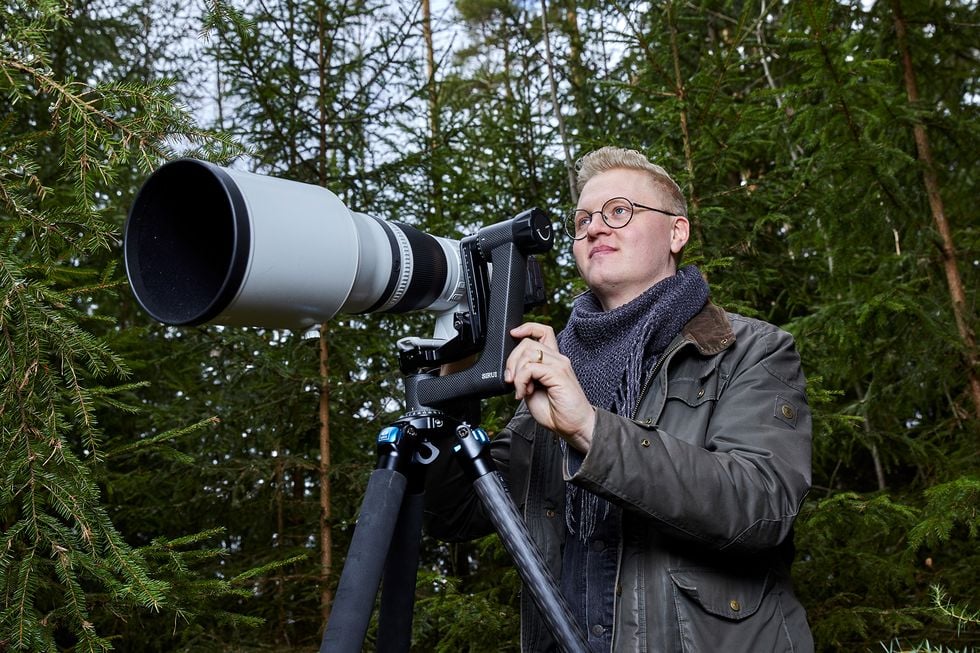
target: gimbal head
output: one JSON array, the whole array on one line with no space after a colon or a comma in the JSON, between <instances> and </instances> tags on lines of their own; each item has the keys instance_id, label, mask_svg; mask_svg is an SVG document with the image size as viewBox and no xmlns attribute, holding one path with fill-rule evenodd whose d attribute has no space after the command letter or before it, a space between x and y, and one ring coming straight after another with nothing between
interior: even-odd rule
<instances>
[{"instance_id":1,"label":"gimbal head","mask_svg":"<svg viewBox=\"0 0 980 653\"><path fill-rule=\"evenodd\" d=\"M407 404L411 408L436 407L447 402L490 397L506 393L509 387L503 380L504 364L516 344L508 332L520 324L527 309L544 302L544 288L540 269L532 254L549 251L555 234L546 214L541 209L530 209L509 220L483 228L460 243L465 285L469 300L469 312L457 313L453 322L459 335L434 348L421 340L400 352L401 371L406 375ZM446 363L459 361L478 353L479 360L471 367L445 376L426 375L413 381L412 376Z\"/></svg>"}]
</instances>

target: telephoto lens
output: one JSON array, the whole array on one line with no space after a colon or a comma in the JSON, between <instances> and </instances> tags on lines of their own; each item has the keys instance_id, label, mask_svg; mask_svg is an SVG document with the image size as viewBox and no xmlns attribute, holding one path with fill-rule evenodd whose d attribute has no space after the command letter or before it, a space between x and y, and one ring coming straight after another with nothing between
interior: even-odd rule
<instances>
[{"instance_id":1,"label":"telephoto lens","mask_svg":"<svg viewBox=\"0 0 980 653\"><path fill-rule=\"evenodd\" d=\"M168 325L220 324L302 329L324 322L339 313L430 311L444 313L466 299L458 241L429 235L409 226L350 211L336 195L322 187L230 169L195 159L181 159L165 164L150 175L137 194L124 229L125 268L135 297L152 318Z\"/></svg>"}]
</instances>

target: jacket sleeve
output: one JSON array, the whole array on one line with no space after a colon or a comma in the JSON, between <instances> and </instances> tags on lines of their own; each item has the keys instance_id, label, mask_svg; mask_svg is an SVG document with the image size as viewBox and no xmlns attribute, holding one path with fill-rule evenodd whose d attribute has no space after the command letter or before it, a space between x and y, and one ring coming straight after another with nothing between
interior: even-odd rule
<instances>
[{"instance_id":1,"label":"jacket sleeve","mask_svg":"<svg viewBox=\"0 0 980 653\"><path fill-rule=\"evenodd\" d=\"M617 504L657 522L659 531L718 550L755 551L777 546L792 533L792 525L810 485L811 421L799 358L790 335L769 325L769 329L742 329L716 370L718 389L714 400L700 403L671 394L666 381L667 370L661 371L665 405L661 417L671 430L655 424L649 425L598 410L591 449L575 470L577 461L566 461L565 474L567 479Z\"/></svg>"}]
</instances>

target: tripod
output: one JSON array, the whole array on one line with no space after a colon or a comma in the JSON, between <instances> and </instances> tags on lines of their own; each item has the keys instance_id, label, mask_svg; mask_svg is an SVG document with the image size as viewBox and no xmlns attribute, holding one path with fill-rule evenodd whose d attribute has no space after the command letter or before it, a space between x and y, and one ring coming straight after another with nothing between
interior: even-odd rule
<instances>
[{"instance_id":1,"label":"tripod","mask_svg":"<svg viewBox=\"0 0 980 653\"><path fill-rule=\"evenodd\" d=\"M570 653L589 650L585 641L510 495L506 491L490 457L486 432L443 412L415 407L378 433L378 463L369 481L358 522L334 600L334 607L322 641L321 653L355 653L360 652L383 576L383 584L380 603L378 652L409 651L422 522L425 467L439 455L435 442L454 440L453 450L456 460L466 473L517 568L528 591L562 650Z\"/></svg>"},{"instance_id":2,"label":"tripod","mask_svg":"<svg viewBox=\"0 0 980 653\"><path fill-rule=\"evenodd\" d=\"M409 651L423 513L425 470L440 455L437 443L454 442L452 449L514 562L525 586L560 648L567 653L587 652L588 646L511 497L504 488L488 450L489 439L483 429L471 425L447 408L465 406L465 402L505 393L509 388L503 381L504 364L515 343L508 333L519 323L526 307L544 301L544 290L536 264L529 269L529 254L548 250L554 240L550 222L541 210L531 209L506 222L486 227L460 243L471 312L454 316L457 338L442 344L419 340L400 352L400 367L405 376L407 413L381 431L377 439L378 462L370 478L320 649L322 653L360 653L383 576L380 606L378 650L386 653ZM476 352L483 352L476 364L461 372L439 377L437 370L442 363L459 361Z\"/></svg>"}]
</instances>

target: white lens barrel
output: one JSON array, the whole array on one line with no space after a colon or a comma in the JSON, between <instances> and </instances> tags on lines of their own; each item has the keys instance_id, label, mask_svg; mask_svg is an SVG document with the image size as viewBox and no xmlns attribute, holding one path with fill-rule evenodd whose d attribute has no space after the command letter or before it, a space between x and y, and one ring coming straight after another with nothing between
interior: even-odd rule
<instances>
[{"instance_id":1,"label":"white lens barrel","mask_svg":"<svg viewBox=\"0 0 980 653\"><path fill-rule=\"evenodd\" d=\"M208 323L305 329L341 313L423 310L444 311L463 300L463 282L457 241L429 236L408 226L390 223L350 211L333 193L321 187L229 169L193 159L182 159L164 165L150 176L138 193L126 223L124 247L127 273L137 300L153 318L171 325L192 325Z\"/></svg>"}]
</instances>

